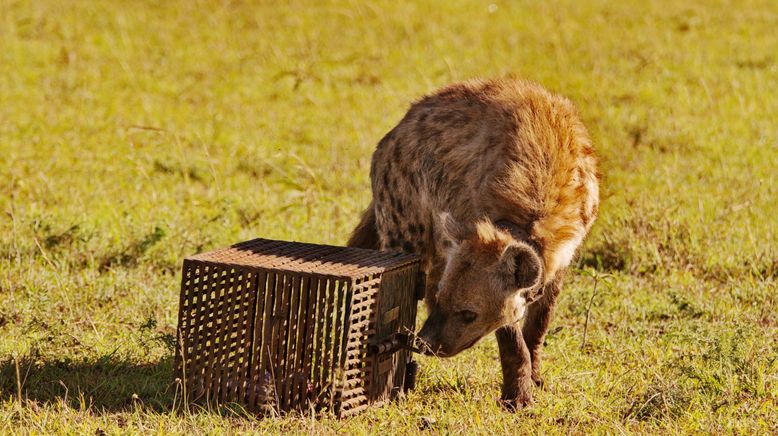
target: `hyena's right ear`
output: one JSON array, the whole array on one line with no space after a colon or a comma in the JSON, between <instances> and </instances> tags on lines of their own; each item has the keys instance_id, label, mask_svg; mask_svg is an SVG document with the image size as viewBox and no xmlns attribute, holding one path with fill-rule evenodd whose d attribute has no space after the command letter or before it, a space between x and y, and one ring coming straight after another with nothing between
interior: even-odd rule
<instances>
[{"instance_id":1,"label":"hyena's right ear","mask_svg":"<svg viewBox=\"0 0 778 436\"><path fill-rule=\"evenodd\" d=\"M439 231L444 243L451 247L456 246L464 239L464 230L460 224L455 220L451 214L447 212L439 213Z\"/></svg>"},{"instance_id":2,"label":"hyena's right ear","mask_svg":"<svg viewBox=\"0 0 778 436\"><path fill-rule=\"evenodd\" d=\"M527 293L528 301L534 300L534 295L540 288L543 275L543 265L541 259L532 247L525 243L521 242L517 242L507 246L503 254L503 258L505 262L512 266L514 285L516 289L523 290Z\"/></svg>"}]
</instances>

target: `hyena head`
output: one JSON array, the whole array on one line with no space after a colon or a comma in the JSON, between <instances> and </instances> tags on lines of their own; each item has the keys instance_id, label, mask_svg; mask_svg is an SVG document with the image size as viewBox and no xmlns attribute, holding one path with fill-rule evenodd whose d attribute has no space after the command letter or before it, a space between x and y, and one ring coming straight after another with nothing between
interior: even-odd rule
<instances>
[{"instance_id":1,"label":"hyena head","mask_svg":"<svg viewBox=\"0 0 778 436\"><path fill-rule=\"evenodd\" d=\"M420 345L425 352L443 357L450 357L472 346L483 337L500 327L514 323L523 317L526 306L538 296L542 284L543 264L538 254L525 238L517 238L486 220L477 223L474 229L462 231L448 214L442 214L441 219L441 233L447 247L447 262L434 301L427 301L430 313L419 335Z\"/></svg>"}]
</instances>

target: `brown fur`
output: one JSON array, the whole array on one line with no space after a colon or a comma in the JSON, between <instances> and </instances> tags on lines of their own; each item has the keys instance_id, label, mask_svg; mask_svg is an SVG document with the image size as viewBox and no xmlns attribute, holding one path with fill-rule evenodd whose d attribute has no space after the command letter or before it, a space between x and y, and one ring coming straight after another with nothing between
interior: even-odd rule
<instances>
[{"instance_id":1,"label":"brown fur","mask_svg":"<svg viewBox=\"0 0 778 436\"><path fill-rule=\"evenodd\" d=\"M371 171L373 202L351 238L349 245L385 249L398 249L421 254L427 279L426 300L431 313L420 335L429 343L431 350L445 356L453 355L475 344L482 337L496 329L504 375L503 398L507 405L522 405L530 402L532 379L539 380L539 350L561 282L561 274L594 221L598 210L598 168L588 134L571 103L535 84L521 80L503 79L485 81L477 80L451 85L414 103L401 122L381 140L373 156ZM524 326L519 329L519 319L525 314Z\"/></svg>"}]
</instances>

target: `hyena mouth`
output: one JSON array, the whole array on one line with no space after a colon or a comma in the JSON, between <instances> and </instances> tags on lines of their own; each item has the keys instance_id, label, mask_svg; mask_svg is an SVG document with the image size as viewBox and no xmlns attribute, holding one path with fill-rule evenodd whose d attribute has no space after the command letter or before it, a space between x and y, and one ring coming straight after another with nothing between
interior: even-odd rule
<instances>
[{"instance_id":1,"label":"hyena mouth","mask_svg":"<svg viewBox=\"0 0 778 436\"><path fill-rule=\"evenodd\" d=\"M450 353L445 352L440 345L437 349L427 346L426 350L430 350L423 354L444 358L453 357L458 354L474 346L481 338L476 338L466 344L462 347Z\"/></svg>"},{"instance_id":2,"label":"hyena mouth","mask_svg":"<svg viewBox=\"0 0 778 436\"><path fill-rule=\"evenodd\" d=\"M464 346L460 351L463 351L468 349L472 347L478 342L480 338L477 338L475 339Z\"/></svg>"}]
</instances>

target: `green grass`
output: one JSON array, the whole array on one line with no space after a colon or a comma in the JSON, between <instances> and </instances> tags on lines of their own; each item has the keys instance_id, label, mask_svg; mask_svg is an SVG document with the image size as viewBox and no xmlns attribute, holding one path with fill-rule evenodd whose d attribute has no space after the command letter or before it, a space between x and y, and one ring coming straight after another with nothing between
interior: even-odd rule
<instances>
[{"instance_id":1,"label":"green grass","mask_svg":"<svg viewBox=\"0 0 778 436\"><path fill-rule=\"evenodd\" d=\"M121 1L0 1L0 432L229 433L236 431L338 432L651 433L737 432L758 434L778 431L778 63L778 8L774 1L528 2L363 2ZM442 85L474 76L498 76L510 73L535 80L575 100L603 159L602 214L566 284L545 350L544 376L550 388L537 392L535 405L514 415L498 407L500 375L495 340L490 337L469 352L450 360L423 359L418 389L403 400L344 422L300 416L258 421L228 408L187 413L177 408L171 361L181 261L185 255L259 236L325 243L343 243L370 198L368 175L371 151L382 135L397 123L413 99Z\"/></svg>"}]
</instances>

